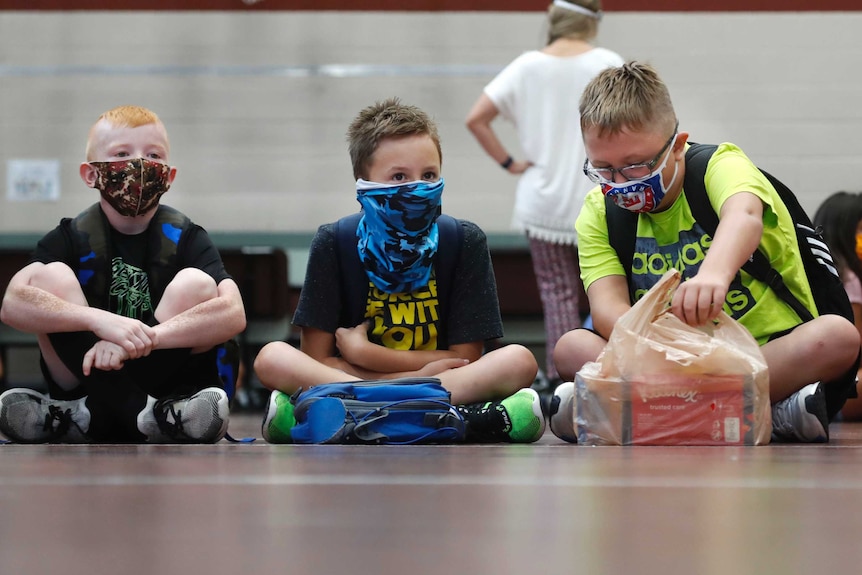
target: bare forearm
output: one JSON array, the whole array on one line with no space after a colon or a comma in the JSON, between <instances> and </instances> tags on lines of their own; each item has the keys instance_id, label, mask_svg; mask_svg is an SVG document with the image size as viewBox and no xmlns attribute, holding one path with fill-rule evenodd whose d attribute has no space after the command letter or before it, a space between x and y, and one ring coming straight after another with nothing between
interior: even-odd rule
<instances>
[{"instance_id":1,"label":"bare forearm","mask_svg":"<svg viewBox=\"0 0 862 575\"><path fill-rule=\"evenodd\" d=\"M10 286L4 298L0 318L3 323L21 331L32 333L51 333L81 331L93 331L99 315L110 313L105 311L68 302L42 289L27 285Z\"/></svg>"},{"instance_id":2,"label":"bare forearm","mask_svg":"<svg viewBox=\"0 0 862 575\"><path fill-rule=\"evenodd\" d=\"M476 139L485 152L497 163L501 163L506 160L509 154L489 124L476 123L468 126Z\"/></svg>"},{"instance_id":3,"label":"bare forearm","mask_svg":"<svg viewBox=\"0 0 862 575\"><path fill-rule=\"evenodd\" d=\"M743 193L728 200L722 210L721 218L712 243L703 262L699 274L704 272L726 279L728 285L736 274L758 247L763 233L763 213L760 200L748 193Z\"/></svg>"},{"instance_id":4,"label":"bare forearm","mask_svg":"<svg viewBox=\"0 0 862 575\"><path fill-rule=\"evenodd\" d=\"M355 364L360 368L374 372L383 372L387 373L398 372L408 372L417 371L433 361L449 358L458 358L457 354L450 350L397 350L374 344L368 343L357 356Z\"/></svg>"},{"instance_id":5,"label":"bare forearm","mask_svg":"<svg viewBox=\"0 0 862 575\"><path fill-rule=\"evenodd\" d=\"M243 307L226 298L220 297L200 304L165 321L154 328L158 335L158 349L210 347L226 341L240 333L246 326Z\"/></svg>"}]
</instances>

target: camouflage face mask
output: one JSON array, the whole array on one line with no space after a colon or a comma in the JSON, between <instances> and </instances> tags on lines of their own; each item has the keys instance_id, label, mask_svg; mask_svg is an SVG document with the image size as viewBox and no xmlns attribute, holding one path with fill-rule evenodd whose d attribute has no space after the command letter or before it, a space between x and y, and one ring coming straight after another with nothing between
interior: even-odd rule
<instances>
[{"instance_id":1,"label":"camouflage face mask","mask_svg":"<svg viewBox=\"0 0 862 575\"><path fill-rule=\"evenodd\" d=\"M170 165L142 158L108 162L89 162L98 171L94 187L100 191L103 198L122 216L134 217L147 212L158 204L159 198L170 188Z\"/></svg>"}]
</instances>

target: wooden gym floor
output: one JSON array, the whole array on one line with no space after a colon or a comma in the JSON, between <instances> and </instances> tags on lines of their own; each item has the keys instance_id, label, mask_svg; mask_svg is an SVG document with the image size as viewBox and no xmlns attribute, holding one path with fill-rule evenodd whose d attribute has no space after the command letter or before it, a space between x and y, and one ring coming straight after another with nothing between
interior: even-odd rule
<instances>
[{"instance_id":1,"label":"wooden gym floor","mask_svg":"<svg viewBox=\"0 0 862 575\"><path fill-rule=\"evenodd\" d=\"M263 442L201 446L48 446L0 445L0 574L269 574L605 574L801 574L860 573L862 559L862 424L834 424L829 445L777 445L745 448L581 447L562 443L548 432L536 445L362 447L269 445ZM231 420L231 434L259 437L260 414L239 414Z\"/></svg>"}]
</instances>

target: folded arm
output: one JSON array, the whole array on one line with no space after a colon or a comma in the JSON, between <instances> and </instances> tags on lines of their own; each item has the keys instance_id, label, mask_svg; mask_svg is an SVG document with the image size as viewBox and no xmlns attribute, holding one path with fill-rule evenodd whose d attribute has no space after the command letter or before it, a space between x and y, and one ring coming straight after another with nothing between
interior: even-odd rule
<instances>
[{"instance_id":1,"label":"folded arm","mask_svg":"<svg viewBox=\"0 0 862 575\"><path fill-rule=\"evenodd\" d=\"M117 315L104 310L89 307L73 275L69 270L70 279L64 278L62 273L58 274L46 264L34 262L19 271L10 281L0 309L0 321L20 331L38 334L85 331L91 331L102 339L124 348L131 358L137 358L148 354L158 342L154 329L137 320ZM45 285L51 281L45 278L60 278L51 286Z\"/></svg>"},{"instance_id":2,"label":"folded arm","mask_svg":"<svg viewBox=\"0 0 862 575\"><path fill-rule=\"evenodd\" d=\"M244 308L239 289L233 280L225 279L218 284L216 297L198 304L167 319L153 328L157 333L159 349L183 348L206 349L230 339L245 329L246 325Z\"/></svg>"},{"instance_id":3,"label":"folded arm","mask_svg":"<svg viewBox=\"0 0 862 575\"><path fill-rule=\"evenodd\" d=\"M364 333L364 324L353 328L339 328L342 337L338 340L336 335L320 330L306 327L302 328L301 350L309 356L326 365L363 379L386 379L411 376L433 376L453 368L460 367L479 358L484 344L477 342L455 345L448 350L427 351L423 350L394 350L369 342L366 337L359 337L359 332ZM341 356L337 355L337 351L341 351Z\"/></svg>"}]
</instances>

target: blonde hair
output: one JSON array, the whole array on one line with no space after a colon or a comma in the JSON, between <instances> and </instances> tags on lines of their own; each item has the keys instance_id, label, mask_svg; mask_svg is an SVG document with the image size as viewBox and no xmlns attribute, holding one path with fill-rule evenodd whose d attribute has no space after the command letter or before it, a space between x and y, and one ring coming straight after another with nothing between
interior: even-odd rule
<instances>
[{"instance_id":1,"label":"blonde hair","mask_svg":"<svg viewBox=\"0 0 862 575\"><path fill-rule=\"evenodd\" d=\"M371 164L372 158L380 143L384 138L417 135L428 135L434 141L442 164L442 153L439 135L436 124L426 113L416 106L402 104L398 98L390 98L363 109L351 123L347 135L354 177L364 179Z\"/></svg>"},{"instance_id":2,"label":"blonde hair","mask_svg":"<svg viewBox=\"0 0 862 575\"><path fill-rule=\"evenodd\" d=\"M582 131L597 127L600 134L608 133L615 134L626 128L640 130L647 128L670 132L674 130L677 120L668 89L655 70L648 64L631 61L620 67L608 68L595 77L588 85L582 95L579 107Z\"/></svg>"},{"instance_id":3,"label":"blonde hair","mask_svg":"<svg viewBox=\"0 0 862 575\"><path fill-rule=\"evenodd\" d=\"M87 143L86 154L87 161L91 160L91 149L93 144L95 127L101 122L104 121L115 127L125 127L134 128L146 125L153 124L163 125L157 114L146 108L138 106L124 105L109 110L101 114L90 130ZM167 134L165 130L166 144L167 142Z\"/></svg>"},{"instance_id":4,"label":"blonde hair","mask_svg":"<svg viewBox=\"0 0 862 575\"><path fill-rule=\"evenodd\" d=\"M548 36L547 41L548 45L561 38L568 38L589 41L595 38L598 32L598 18L583 14L552 3L548 9ZM601 0L566 0L571 3L580 6L598 14L601 10Z\"/></svg>"}]
</instances>

